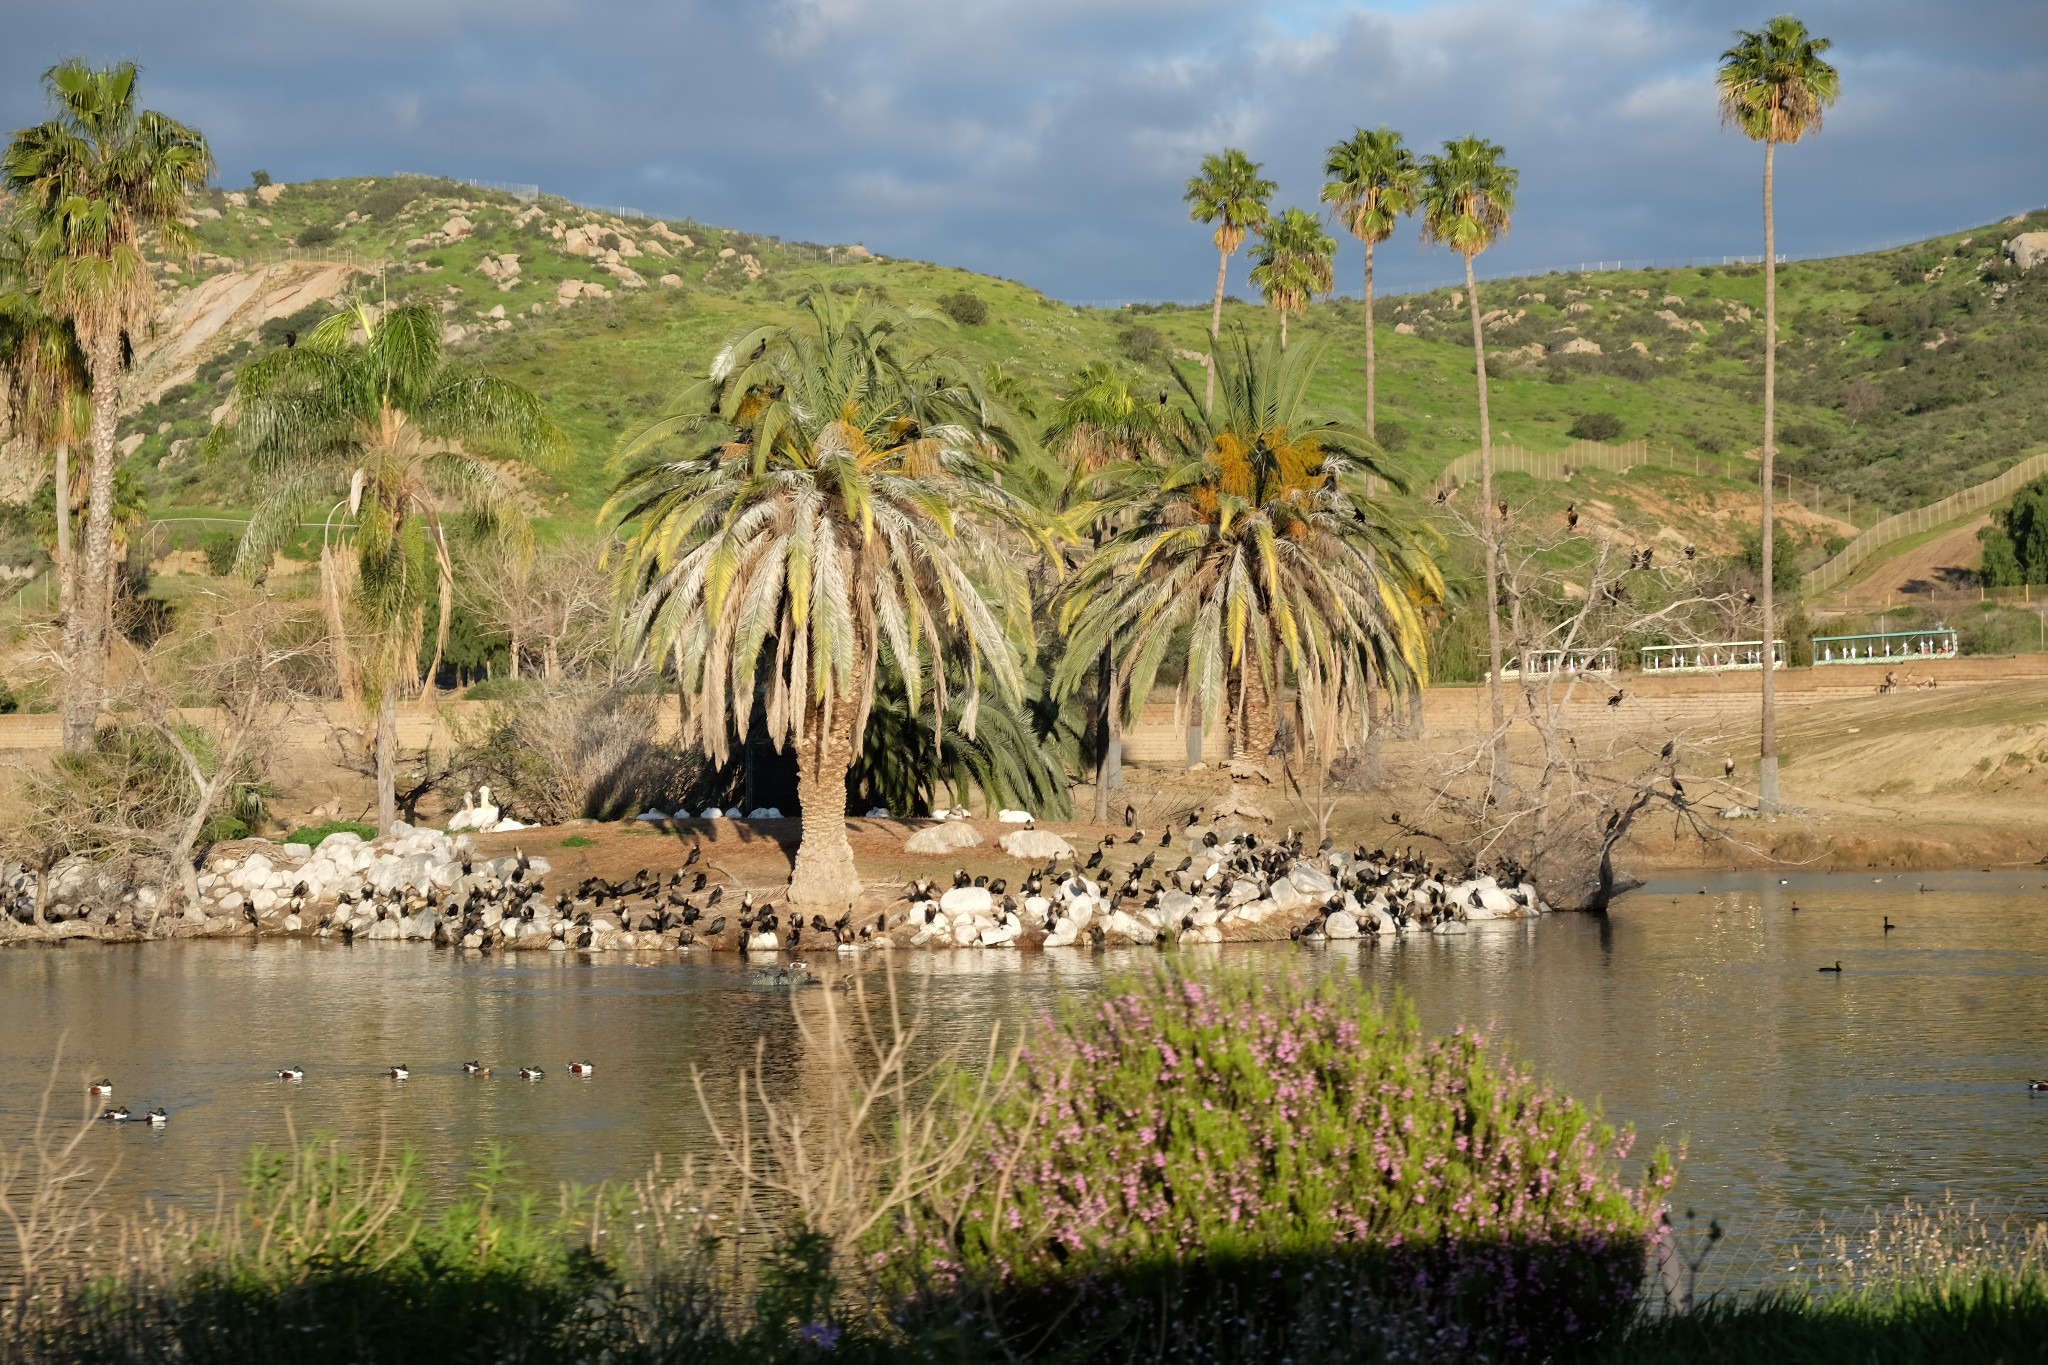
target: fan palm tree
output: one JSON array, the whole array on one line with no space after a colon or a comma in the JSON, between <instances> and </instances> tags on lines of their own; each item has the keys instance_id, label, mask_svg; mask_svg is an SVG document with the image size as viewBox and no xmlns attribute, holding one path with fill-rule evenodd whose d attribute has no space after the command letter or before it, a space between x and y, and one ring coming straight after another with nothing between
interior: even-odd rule
<instances>
[{"instance_id":1,"label":"fan palm tree","mask_svg":"<svg viewBox=\"0 0 2048 1365\"><path fill-rule=\"evenodd\" d=\"M1322 199L1343 226L1364 244L1363 306L1365 325L1366 433L1376 439L1376 369L1374 325L1374 255L1376 245L1390 238L1401 216L1415 212L1419 169L1401 134L1383 125L1374 130L1357 129L1349 139L1327 149Z\"/></svg>"},{"instance_id":2,"label":"fan palm tree","mask_svg":"<svg viewBox=\"0 0 2048 1365\"><path fill-rule=\"evenodd\" d=\"M1260 289L1266 302L1280 312L1280 347L1285 351L1288 338L1288 313L1305 311L1316 295L1332 290L1335 240L1324 232L1318 218L1307 210L1291 207L1266 225L1254 254L1250 281Z\"/></svg>"},{"instance_id":3,"label":"fan palm tree","mask_svg":"<svg viewBox=\"0 0 2048 1365\"><path fill-rule=\"evenodd\" d=\"M1260 175L1261 164L1251 161L1242 150L1228 147L1221 153L1204 156L1199 174L1188 181L1184 195L1192 221L1216 224L1212 239L1219 252L1210 334L1213 350L1220 337L1221 311L1226 283L1228 261L1251 232L1264 227L1269 218L1268 201L1278 186ZM1205 410L1213 405L1215 388L1214 357L1212 353L1205 389Z\"/></svg>"},{"instance_id":4,"label":"fan palm tree","mask_svg":"<svg viewBox=\"0 0 2048 1365\"><path fill-rule=\"evenodd\" d=\"M1737 30L1737 42L1721 55L1717 81L1722 119L1765 146L1763 185L1765 303L1764 388L1761 519L1762 579L1760 593L1764 647L1768 660L1775 629L1773 583L1776 307L1775 271L1774 158L1776 145L1795 142L1821 129L1824 111L1839 95L1839 72L1821 57L1832 46L1828 39L1813 37L1798 19L1784 14L1757 31ZM1779 803L1779 762L1776 742L1774 669L1767 664L1761 675L1760 809L1773 812Z\"/></svg>"},{"instance_id":5,"label":"fan palm tree","mask_svg":"<svg viewBox=\"0 0 2048 1365\"><path fill-rule=\"evenodd\" d=\"M189 193L204 184L214 169L211 155L200 133L166 116L137 106L137 69L131 62L97 69L75 59L49 69L43 81L57 117L17 132L0 158L7 189L15 195L43 307L72 326L89 371L92 407L86 523L76 602L66 618L62 645L67 675L63 711L64 746L74 753L89 748L104 694L113 597L113 504L123 360L130 341L154 313L154 274L142 248L146 233L168 250L190 250L194 240L183 222Z\"/></svg>"},{"instance_id":6,"label":"fan palm tree","mask_svg":"<svg viewBox=\"0 0 2048 1365\"><path fill-rule=\"evenodd\" d=\"M356 607L368 628L363 672L370 697L377 704L376 759L380 834L395 818L396 703L399 690L415 681L427 606L438 601L435 665L445 644L455 584L448 532L448 508L460 509L474 529L522 540L528 531L513 487L486 454L554 464L570 454L570 440L530 391L445 354L438 311L420 303L377 310L361 302L322 321L301 343L275 351L238 372L229 414L209 437L208 453L246 459L257 478L258 501L237 553L241 572L259 572L311 514L324 513L338 495L352 518ZM337 662L350 655L347 641L335 639Z\"/></svg>"},{"instance_id":7,"label":"fan palm tree","mask_svg":"<svg viewBox=\"0 0 2048 1365\"><path fill-rule=\"evenodd\" d=\"M1086 523L1093 550L1099 550L1118 525L1115 509L1128 503L1129 495L1156 477L1172 417L1163 388L1156 397L1138 392L1131 372L1109 362L1096 362L1078 371L1067 394L1055 403L1043 441L1061 463L1066 476L1050 511L1061 517ZM1114 648L1104 649L1098 664L1094 822L1109 820L1109 788L1120 784L1122 728L1119 708L1114 703ZM1069 525L1078 540L1081 526Z\"/></svg>"},{"instance_id":8,"label":"fan palm tree","mask_svg":"<svg viewBox=\"0 0 2048 1365\"><path fill-rule=\"evenodd\" d=\"M1186 413L1175 429L1170 467L1159 472L1155 487L1131 503L1132 521L1076 572L1056 598L1056 619L1070 646L1054 678L1057 692L1070 696L1106 650L1117 658L1113 695L1127 712L1141 704L1171 650L1187 649L1187 679L1199 715L1211 718L1234 691L1233 764L1261 768L1277 731L1276 700L1291 674L1307 712L1356 716L1369 669L1427 676L1423 604L1440 596L1442 585L1426 529L1366 494L1366 475L1403 486L1359 427L1310 415L1305 396L1323 353L1315 340L1283 353L1272 340L1256 347L1240 333L1220 357L1221 400L1214 414ZM1191 406L1195 390L1183 371L1175 371Z\"/></svg>"},{"instance_id":9,"label":"fan palm tree","mask_svg":"<svg viewBox=\"0 0 2048 1365\"><path fill-rule=\"evenodd\" d=\"M60 619L68 622L74 607L75 579L72 534L73 479L68 452L79 433L90 426L87 365L70 322L47 311L34 289L24 240L6 224L0 222L0 409L34 452L54 452L53 502L54 544L53 563L59 586Z\"/></svg>"},{"instance_id":10,"label":"fan palm tree","mask_svg":"<svg viewBox=\"0 0 2048 1365\"><path fill-rule=\"evenodd\" d=\"M842 298L820 289L803 299L797 324L758 327L733 339L662 417L621 440L621 458L643 457L619 479L603 515L627 534L615 581L624 635L650 660L672 659L686 705L685 732L718 762L761 714L775 743L795 747L802 831L788 895L795 904L844 907L862 894L845 824L848 769L860 752L884 664L902 680L907 706L931 706L936 735L949 706L949 670L961 679L960 728L971 736L983 687L1013 705L1022 700L1020 650L1030 639L1030 602L1004 527L1029 534L1034 520L1022 502L999 486L987 455L995 447L974 378L925 346L912 319L861 296ZM680 455L659 448L672 440L690 443Z\"/></svg>"},{"instance_id":11,"label":"fan palm tree","mask_svg":"<svg viewBox=\"0 0 2048 1365\"><path fill-rule=\"evenodd\" d=\"M1504 163L1505 149L1482 139L1470 136L1445 143L1442 152L1423 158L1418 193L1425 240L1447 245L1463 257L1474 348L1479 417L1482 533L1488 628L1489 662L1488 682L1492 732L1492 791L1502 792L1506 778L1506 718L1501 687L1502 649L1498 606L1500 552L1493 486L1493 471L1484 336L1473 261L1510 228L1519 174Z\"/></svg>"}]
</instances>

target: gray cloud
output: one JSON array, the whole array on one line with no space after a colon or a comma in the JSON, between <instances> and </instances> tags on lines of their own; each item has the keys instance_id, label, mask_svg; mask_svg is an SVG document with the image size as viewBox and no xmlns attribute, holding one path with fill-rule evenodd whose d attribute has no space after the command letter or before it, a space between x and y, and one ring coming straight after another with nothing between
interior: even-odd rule
<instances>
[{"instance_id":1,"label":"gray cloud","mask_svg":"<svg viewBox=\"0 0 2048 1365\"><path fill-rule=\"evenodd\" d=\"M282 179L413 170L541 184L554 193L805 239L843 241L1008 275L1075 299L1199 296L1214 272L1205 232L1184 219L1180 188L1202 153L1233 142L1267 163L1285 202L1314 203L1323 148L1358 124L1392 123L1420 148L1471 131L1505 144L1523 179L1515 230L1487 262L1494 273L1604 259L1756 253L1759 150L1716 123L1711 84L1714 59L1736 28L1769 16L1714 0L1420 0L1370 5L1284 0L1256 8L1210 0L628 0L595 6L558 0L187 0L82 0L11 15L0 61L0 125L16 127L42 116L36 74L63 54L143 62L148 102L205 128L232 183L260 165ZM1986 220L2042 201L2048 100L2048 9L2034 0L1817 0L1802 15L1835 42L1846 93L1820 138L1781 153L1781 249L1797 254L1854 250ZM1389 286L1449 280L1456 261L1403 235L1381 257ZM1358 252L1347 245L1338 278L1355 280Z\"/></svg>"}]
</instances>

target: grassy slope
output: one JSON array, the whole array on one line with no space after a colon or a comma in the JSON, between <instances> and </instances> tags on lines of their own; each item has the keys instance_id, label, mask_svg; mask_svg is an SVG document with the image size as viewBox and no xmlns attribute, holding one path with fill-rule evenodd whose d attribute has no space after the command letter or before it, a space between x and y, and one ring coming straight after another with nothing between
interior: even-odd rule
<instances>
[{"instance_id":1,"label":"grassy slope","mask_svg":"<svg viewBox=\"0 0 2048 1365\"><path fill-rule=\"evenodd\" d=\"M650 225L607 218L547 199L538 221L514 226L526 207L508 196L435 180L331 181L289 186L274 204L237 207L217 192L199 229L210 253L196 271L224 268L226 256L263 259L315 225L338 229L315 253L399 263L367 288L441 301L450 322L474 330L501 304L511 325L460 342L486 364L542 392L577 441L577 461L533 489L565 521L587 521L604 497L607 457L619 432L647 416L741 324L780 314L809 282L879 290L896 302L935 310L941 297L966 289L988 303L988 323L956 328L961 352L1000 365L1044 395L1081 363L1107 355L1134 356L1164 386L1168 351L1203 344L1207 310L1075 310L1019 284L913 261L828 262L822 249L683 222L668 224L694 246L626 260L649 284L632 290L562 248L546 228L593 223L645 248ZM1858 497L1859 516L1915 504L1993 472L2048 435L2038 422L2048 370L2048 286L2015 278L1998 253L2013 228L2001 224L1890 252L1782 267L1784 467ZM1557 449L1580 413L1617 413L1624 438L1647 436L1670 468L1728 471L1756 441L1762 278L1754 266L1553 276L1481 284L1485 307L1506 313L1488 325L1497 440ZM1476 444L1468 323L1453 290L1381 300L1381 420L1406 432L1405 457L1426 476ZM236 361L279 339L284 321L209 364L199 381L138 416L135 429L150 433L135 462L148 475L154 505L235 506L235 475L182 462L157 470L172 441L201 433ZM1353 300L1320 303L1294 330L1324 339L1332 350L1316 395L1329 409L1356 414L1363 397L1361 307ZM519 252L520 281L505 291L477 270L486 253ZM571 278L608 286L614 296L556 307L557 286ZM458 212L476 225L462 240L421 242ZM1225 321L1268 326L1268 311L1232 302ZM1600 346L1601 355L1564 356L1557 349L1577 336ZM680 289L654 283L665 272L681 277Z\"/></svg>"}]
</instances>

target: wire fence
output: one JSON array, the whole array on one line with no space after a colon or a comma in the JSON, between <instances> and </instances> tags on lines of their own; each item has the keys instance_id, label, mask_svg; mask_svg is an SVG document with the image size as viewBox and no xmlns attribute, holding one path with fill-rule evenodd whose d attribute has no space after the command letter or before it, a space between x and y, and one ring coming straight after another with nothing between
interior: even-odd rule
<instances>
[{"instance_id":1,"label":"wire fence","mask_svg":"<svg viewBox=\"0 0 2048 1365\"><path fill-rule=\"evenodd\" d=\"M2021 486L2048 471L2048 450L2026 457L1996 477L1925 506L1885 518L1862 532L1837 554L1804 576L1805 593L1815 598L1840 584L1881 550L1914 535L1929 531L1981 510L2009 496Z\"/></svg>"},{"instance_id":2,"label":"wire fence","mask_svg":"<svg viewBox=\"0 0 2048 1365\"><path fill-rule=\"evenodd\" d=\"M1576 470L1591 468L1623 473L1649 459L1648 441L1639 440L1615 445L1579 440L1560 451L1534 451L1510 443L1492 446L1492 462L1495 473L1521 473L1545 480L1568 480ZM1444 493L1479 478L1481 454L1475 450L1450 462L1438 475L1432 486L1433 492Z\"/></svg>"}]
</instances>

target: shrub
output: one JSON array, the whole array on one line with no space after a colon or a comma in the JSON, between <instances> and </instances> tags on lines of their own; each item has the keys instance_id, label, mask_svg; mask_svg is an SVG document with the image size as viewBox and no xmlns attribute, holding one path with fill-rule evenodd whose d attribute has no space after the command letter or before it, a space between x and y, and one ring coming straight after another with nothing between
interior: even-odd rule
<instances>
[{"instance_id":1,"label":"shrub","mask_svg":"<svg viewBox=\"0 0 2048 1365\"><path fill-rule=\"evenodd\" d=\"M985 324L989 317L989 308L985 301L973 293L963 290L940 297L937 302L941 310L950 318L961 325L976 326Z\"/></svg>"},{"instance_id":2,"label":"shrub","mask_svg":"<svg viewBox=\"0 0 2048 1365\"><path fill-rule=\"evenodd\" d=\"M1120 352L1126 358L1139 365L1159 365L1165 363L1171 350L1164 335L1150 326L1134 325L1120 331L1117 339Z\"/></svg>"},{"instance_id":3,"label":"shrub","mask_svg":"<svg viewBox=\"0 0 2048 1365\"><path fill-rule=\"evenodd\" d=\"M460 731L456 765L465 783L487 782L513 799L526 817L537 823L558 823L576 817L610 819L657 806L667 809L684 798L703 772L702 755L655 739L656 712L662 697L627 687L574 683L549 685L520 695L516 701L496 703L480 727Z\"/></svg>"},{"instance_id":4,"label":"shrub","mask_svg":"<svg viewBox=\"0 0 2048 1365\"><path fill-rule=\"evenodd\" d=\"M1390 453L1397 453L1408 447L1412 438L1408 429L1402 424L1392 421L1381 421L1376 423L1375 432L1378 442L1382 448Z\"/></svg>"},{"instance_id":5,"label":"shrub","mask_svg":"<svg viewBox=\"0 0 2048 1365\"><path fill-rule=\"evenodd\" d=\"M957 1317L967 1302L984 1306L991 1330L1028 1357L1055 1331L1072 1359L1209 1359L1226 1339L1236 1359L1284 1359L1401 1352L1421 1358L1520 1358L1564 1354L1626 1320L1636 1294L1656 1202L1671 1173L1660 1152L1640 1188L1624 1185L1614 1170L1633 1138L1493 1056L1475 1033L1428 1040L1406 1006L1384 1011L1360 982L1331 973L1311 984L1231 972L1197 981L1164 973L1125 985L1091 1010L1029 1034L1017 1077L978 1145L980 1166L952 1232L902 1250L923 1278L902 1314Z\"/></svg>"},{"instance_id":6,"label":"shrub","mask_svg":"<svg viewBox=\"0 0 2048 1365\"><path fill-rule=\"evenodd\" d=\"M308 226L300 231L295 238L296 244L302 248L309 248L332 242L339 235L331 225L315 223Z\"/></svg>"},{"instance_id":7,"label":"shrub","mask_svg":"<svg viewBox=\"0 0 2048 1365\"><path fill-rule=\"evenodd\" d=\"M224 577L231 573L241 541L241 536L235 532L224 530L204 531L199 538L199 547L211 574L216 577Z\"/></svg>"},{"instance_id":8,"label":"shrub","mask_svg":"<svg viewBox=\"0 0 2048 1365\"><path fill-rule=\"evenodd\" d=\"M1619 415L1609 412L1588 412L1580 415L1568 429L1566 434L1575 439L1593 441L1611 441L1619 437L1624 427Z\"/></svg>"},{"instance_id":9,"label":"shrub","mask_svg":"<svg viewBox=\"0 0 2048 1365\"><path fill-rule=\"evenodd\" d=\"M357 211L362 217L387 221L396 220L416 198L417 182L391 181L373 188L358 204Z\"/></svg>"},{"instance_id":10,"label":"shrub","mask_svg":"<svg viewBox=\"0 0 2048 1365\"><path fill-rule=\"evenodd\" d=\"M316 826L303 826L293 830L285 839L286 843L303 844L314 847L332 834L343 832L354 833L366 841L376 838L376 826L364 822L335 819Z\"/></svg>"}]
</instances>

